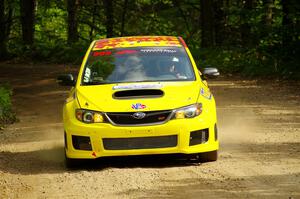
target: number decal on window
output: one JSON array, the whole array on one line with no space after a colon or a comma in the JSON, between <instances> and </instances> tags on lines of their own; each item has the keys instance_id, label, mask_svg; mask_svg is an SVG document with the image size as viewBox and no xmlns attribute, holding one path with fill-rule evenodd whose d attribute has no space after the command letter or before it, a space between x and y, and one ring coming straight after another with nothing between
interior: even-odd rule
<instances>
[{"instance_id":1,"label":"number decal on window","mask_svg":"<svg viewBox=\"0 0 300 199\"><path fill-rule=\"evenodd\" d=\"M88 68L87 67L84 74L84 77L83 81L85 82L89 82L90 77L91 73L91 70Z\"/></svg>"}]
</instances>

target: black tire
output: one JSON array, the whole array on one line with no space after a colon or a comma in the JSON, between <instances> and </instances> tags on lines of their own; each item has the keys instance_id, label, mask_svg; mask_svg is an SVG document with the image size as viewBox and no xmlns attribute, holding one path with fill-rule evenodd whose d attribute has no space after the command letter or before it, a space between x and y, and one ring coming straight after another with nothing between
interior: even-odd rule
<instances>
[{"instance_id":1,"label":"black tire","mask_svg":"<svg viewBox=\"0 0 300 199\"><path fill-rule=\"evenodd\" d=\"M65 153L65 164L66 168L71 169L75 169L79 167L80 165L80 161L81 160L77 159L68 158Z\"/></svg>"},{"instance_id":2,"label":"black tire","mask_svg":"<svg viewBox=\"0 0 300 199\"><path fill-rule=\"evenodd\" d=\"M198 156L198 161L203 163L204 162L209 162L216 161L218 158L218 151L216 150L214 151L212 151L203 153L199 153Z\"/></svg>"}]
</instances>

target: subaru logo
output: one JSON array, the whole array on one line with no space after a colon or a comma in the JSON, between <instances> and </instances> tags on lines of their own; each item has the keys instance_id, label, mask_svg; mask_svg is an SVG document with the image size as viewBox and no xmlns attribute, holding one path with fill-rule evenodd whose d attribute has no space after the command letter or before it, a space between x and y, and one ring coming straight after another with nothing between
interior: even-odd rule
<instances>
[{"instance_id":1,"label":"subaru logo","mask_svg":"<svg viewBox=\"0 0 300 199\"><path fill-rule=\"evenodd\" d=\"M132 116L133 118L138 119L143 119L146 115L146 113L142 112L135 112Z\"/></svg>"}]
</instances>

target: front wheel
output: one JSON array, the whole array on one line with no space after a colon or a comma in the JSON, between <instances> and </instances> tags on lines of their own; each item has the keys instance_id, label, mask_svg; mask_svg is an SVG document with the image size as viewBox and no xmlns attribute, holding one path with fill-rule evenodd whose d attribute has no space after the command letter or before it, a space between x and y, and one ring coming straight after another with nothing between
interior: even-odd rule
<instances>
[{"instance_id":1,"label":"front wheel","mask_svg":"<svg viewBox=\"0 0 300 199\"><path fill-rule=\"evenodd\" d=\"M198 154L198 161L201 162L209 162L216 161L218 158L218 150L214 150L216 151L213 151L201 153Z\"/></svg>"},{"instance_id":2,"label":"front wheel","mask_svg":"<svg viewBox=\"0 0 300 199\"><path fill-rule=\"evenodd\" d=\"M66 132L64 132L64 142L65 158L65 164L66 168L71 169L77 168L78 167L80 163L78 162L81 160L77 159L68 158L66 154L66 150L68 146L67 145Z\"/></svg>"},{"instance_id":3,"label":"front wheel","mask_svg":"<svg viewBox=\"0 0 300 199\"><path fill-rule=\"evenodd\" d=\"M77 159L68 158L66 154L65 155L65 164L66 168L70 169L74 169L80 166L80 161L81 160Z\"/></svg>"}]
</instances>

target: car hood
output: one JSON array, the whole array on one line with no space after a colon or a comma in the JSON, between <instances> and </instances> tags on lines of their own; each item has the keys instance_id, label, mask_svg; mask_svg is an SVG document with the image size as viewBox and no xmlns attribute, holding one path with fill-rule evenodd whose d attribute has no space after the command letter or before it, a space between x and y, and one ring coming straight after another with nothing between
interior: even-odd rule
<instances>
[{"instance_id":1,"label":"car hood","mask_svg":"<svg viewBox=\"0 0 300 199\"><path fill-rule=\"evenodd\" d=\"M186 106L191 104L196 103L198 97L200 92L200 86L198 82L185 82L170 82L148 83L137 83L93 85L85 86L81 86L77 87L76 92L77 99L79 104L81 108L100 111L107 112L126 112L145 111L168 110ZM120 98L116 97L116 92L123 91L130 91L130 93L134 93L137 90L149 90L153 89L162 93L162 95L160 96L136 97L132 96L133 97Z\"/></svg>"}]
</instances>

